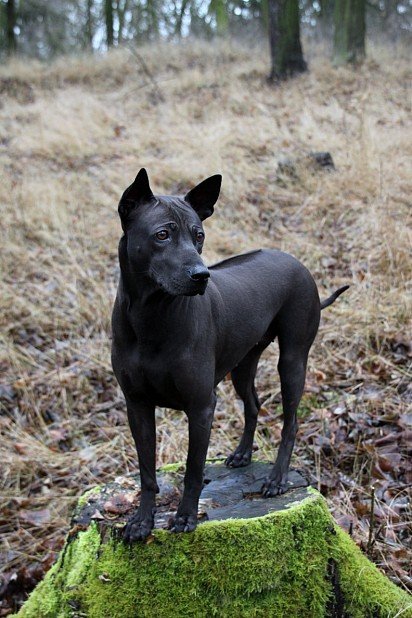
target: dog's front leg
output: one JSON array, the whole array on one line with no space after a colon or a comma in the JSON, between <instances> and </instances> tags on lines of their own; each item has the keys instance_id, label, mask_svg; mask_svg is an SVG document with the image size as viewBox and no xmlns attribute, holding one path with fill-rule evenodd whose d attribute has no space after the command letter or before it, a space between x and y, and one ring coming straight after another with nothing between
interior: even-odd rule
<instances>
[{"instance_id":1,"label":"dog's front leg","mask_svg":"<svg viewBox=\"0 0 412 618\"><path fill-rule=\"evenodd\" d=\"M139 463L141 482L141 491L140 504L136 513L129 519L124 531L124 540L129 543L146 539L150 534L154 524L155 498L158 488L156 480L156 446L155 423L155 407L127 399L127 410L129 423L137 451Z\"/></svg>"},{"instance_id":2,"label":"dog's front leg","mask_svg":"<svg viewBox=\"0 0 412 618\"><path fill-rule=\"evenodd\" d=\"M203 476L215 406L216 402L216 397L214 392L213 392L207 405L202 407L194 407L186 412L188 417L189 425L189 446L184 483L184 490L182 499L179 505L175 519L172 526L172 531L177 532L189 532L194 530L197 525L198 503L203 484Z\"/></svg>"}]
</instances>

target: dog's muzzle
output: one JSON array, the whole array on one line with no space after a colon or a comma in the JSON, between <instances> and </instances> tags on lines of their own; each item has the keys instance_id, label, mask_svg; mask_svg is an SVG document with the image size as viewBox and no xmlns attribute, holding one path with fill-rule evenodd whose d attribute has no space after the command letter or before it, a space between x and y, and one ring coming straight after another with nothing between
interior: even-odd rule
<instances>
[{"instance_id":1,"label":"dog's muzzle","mask_svg":"<svg viewBox=\"0 0 412 618\"><path fill-rule=\"evenodd\" d=\"M196 294L204 294L208 281L210 277L210 273L208 269L203 265L198 265L188 268L188 273L194 289Z\"/></svg>"},{"instance_id":2,"label":"dog's muzzle","mask_svg":"<svg viewBox=\"0 0 412 618\"><path fill-rule=\"evenodd\" d=\"M210 276L210 272L209 271L205 266L201 265L198 265L188 269L188 273L192 281L196 282L197 283L206 283Z\"/></svg>"}]
</instances>

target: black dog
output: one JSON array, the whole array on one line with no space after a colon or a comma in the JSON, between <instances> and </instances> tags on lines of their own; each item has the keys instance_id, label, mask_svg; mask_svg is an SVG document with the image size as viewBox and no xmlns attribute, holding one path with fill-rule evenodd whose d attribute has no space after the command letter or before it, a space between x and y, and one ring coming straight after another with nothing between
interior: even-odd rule
<instances>
[{"instance_id":1,"label":"black dog","mask_svg":"<svg viewBox=\"0 0 412 618\"><path fill-rule=\"evenodd\" d=\"M332 303L348 286L338 290L321 304L316 286L308 270L290 255L274 250L258 250L233 257L207 268L200 257L205 237L201 222L211 215L220 190L221 176L215 175L202 182L183 197L153 196L146 171L142 169L120 200L119 213L124 233L119 245L120 280L112 318L113 339L112 360L114 371L126 399L129 422L137 450L141 477L141 500L138 512L128 521L123 538L129 542L145 539L151 533L155 508L156 482L156 464L155 405L186 411L189 424L189 447L183 494L172 529L177 532L194 530L197 523L197 510L216 399L215 386L230 372L235 389L244 404L245 427L239 446L227 459L227 466L244 466L250 463L259 406L254 380L259 358L265 348L277 337L280 350L279 364L284 420L281 442L276 462L262 489L263 496L268 497L286 492L288 470L297 428L296 414L303 390L308 353L318 329L321 309Z\"/></svg>"}]
</instances>

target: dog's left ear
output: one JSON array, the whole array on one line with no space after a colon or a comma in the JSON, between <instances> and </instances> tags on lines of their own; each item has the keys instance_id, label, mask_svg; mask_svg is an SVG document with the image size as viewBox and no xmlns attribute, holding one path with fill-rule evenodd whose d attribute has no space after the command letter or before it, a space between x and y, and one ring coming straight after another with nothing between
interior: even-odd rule
<instances>
[{"instance_id":1,"label":"dog's left ear","mask_svg":"<svg viewBox=\"0 0 412 618\"><path fill-rule=\"evenodd\" d=\"M221 174L219 174L212 176L203 181L191 190L184 198L197 213L199 217L202 221L212 215L214 210L214 206L219 196L221 186L222 178Z\"/></svg>"}]
</instances>

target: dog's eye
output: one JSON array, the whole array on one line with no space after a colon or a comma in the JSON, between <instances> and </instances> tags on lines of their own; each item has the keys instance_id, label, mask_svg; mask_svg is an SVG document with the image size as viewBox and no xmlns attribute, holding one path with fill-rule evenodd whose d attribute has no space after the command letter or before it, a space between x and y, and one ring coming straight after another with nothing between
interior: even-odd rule
<instances>
[{"instance_id":1,"label":"dog's eye","mask_svg":"<svg viewBox=\"0 0 412 618\"><path fill-rule=\"evenodd\" d=\"M200 231L199 230L196 234L196 240L199 242L203 242L203 241L205 237L204 233Z\"/></svg>"},{"instance_id":2,"label":"dog's eye","mask_svg":"<svg viewBox=\"0 0 412 618\"><path fill-rule=\"evenodd\" d=\"M156 237L157 239L162 241L167 239L169 238L169 234L167 230L162 230L156 233Z\"/></svg>"}]
</instances>

